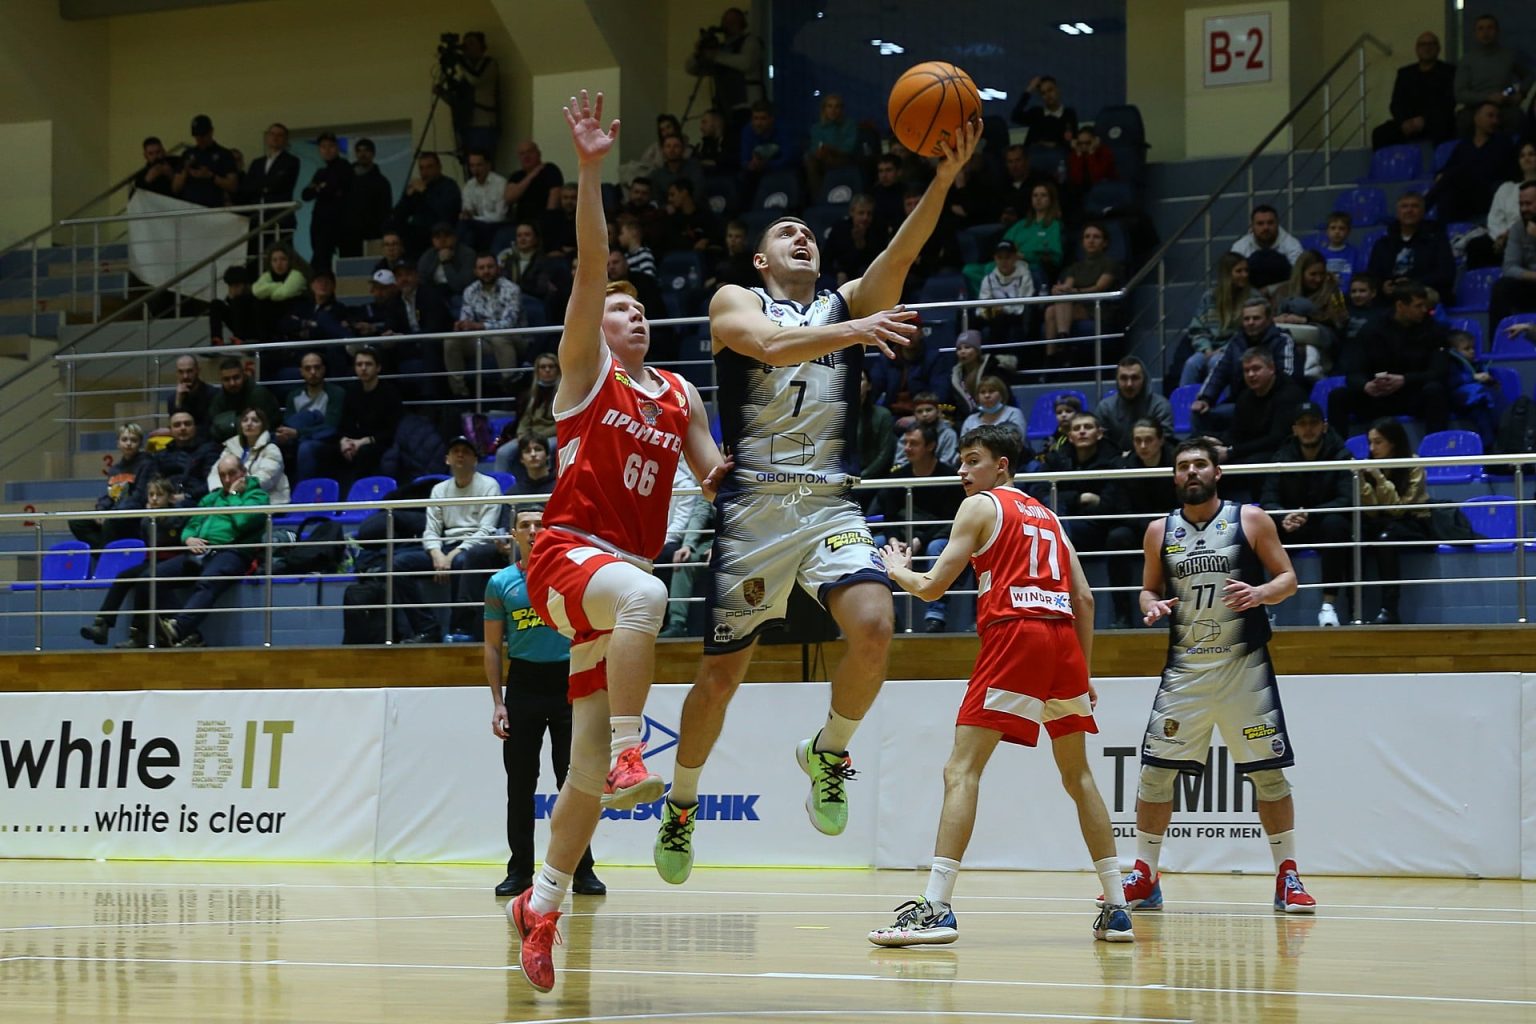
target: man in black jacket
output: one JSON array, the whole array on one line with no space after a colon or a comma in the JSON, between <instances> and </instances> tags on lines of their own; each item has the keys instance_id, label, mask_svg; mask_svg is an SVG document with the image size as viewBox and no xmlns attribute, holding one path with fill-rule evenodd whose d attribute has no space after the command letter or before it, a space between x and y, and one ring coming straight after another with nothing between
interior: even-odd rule
<instances>
[{"instance_id":1,"label":"man in black jacket","mask_svg":"<svg viewBox=\"0 0 1536 1024\"><path fill-rule=\"evenodd\" d=\"M1398 69L1390 101L1391 120L1374 128L1372 140L1374 150L1405 143L1427 141L1436 145L1455 137L1454 65L1440 61L1441 44L1434 32L1426 31L1419 35L1415 47L1417 61Z\"/></svg>"},{"instance_id":2,"label":"man in black jacket","mask_svg":"<svg viewBox=\"0 0 1536 1024\"><path fill-rule=\"evenodd\" d=\"M1415 282L1437 291L1439 303L1452 305L1456 266L1450 243L1439 226L1425 220L1425 199L1417 191L1402 194L1397 203L1398 220L1388 225L1386 235L1376 241L1369 256L1369 271L1382 285L1383 291L1390 291L1399 283Z\"/></svg>"},{"instance_id":3,"label":"man in black jacket","mask_svg":"<svg viewBox=\"0 0 1536 1024\"><path fill-rule=\"evenodd\" d=\"M281 123L274 122L265 130L263 155L252 162L245 176L243 200L252 203L281 205L291 202L300 171L300 161L288 150L289 136L287 127ZM293 233L296 221L291 213L276 225L283 236ZM249 215L253 228L273 215L275 211L258 211Z\"/></svg>"},{"instance_id":4,"label":"man in black jacket","mask_svg":"<svg viewBox=\"0 0 1536 1024\"><path fill-rule=\"evenodd\" d=\"M1265 348L1272 354L1277 373L1302 383L1305 359L1299 358L1294 338L1275 324L1268 300L1256 295L1245 302L1240 312L1240 329L1226 345L1219 360L1211 369L1191 408L1197 432L1221 433L1230 425L1237 398L1245 388L1241 363L1243 354L1253 347ZM1223 390L1231 388L1225 402L1220 402Z\"/></svg>"},{"instance_id":5,"label":"man in black jacket","mask_svg":"<svg viewBox=\"0 0 1536 1024\"><path fill-rule=\"evenodd\" d=\"M1072 417L1068 427L1067 444L1048 453L1042 465L1043 472L1071 472L1083 474L1081 480L1068 479L1055 482L1055 502L1051 502L1051 484L1045 483L1032 485L1028 491L1038 500L1052 506L1057 515L1064 518L1071 544L1080 552L1111 550L1109 539L1114 519L1080 519L1067 517L1106 515L1116 510L1109 507L1106 472L1119 466L1121 453L1105 439L1102 425L1092 412L1080 412ZM1117 619L1122 608L1117 604Z\"/></svg>"},{"instance_id":6,"label":"man in black jacket","mask_svg":"<svg viewBox=\"0 0 1536 1024\"><path fill-rule=\"evenodd\" d=\"M353 183L353 168L340 154L336 134L324 131L316 140L323 165L316 170L309 184L302 192L302 198L313 203L310 230L312 250L311 264L316 271L329 270L333 257L339 250L348 231L349 210L348 199Z\"/></svg>"},{"instance_id":7,"label":"man in black jacket","mask_svg":"<svg viewBox=\"0 0 1536 1024\"><path fill-rule=\"evenodd\" d=\"M357 140L352 148L357 161L352 165L353 184L347 198L347 229L341 254L348 256L361 255L363 242L382 237L385 225L390 217L394 202L392 187L374 161L376 149L372 139L363 138Z\"/></svg>"},{"instance_id":8,"label":"man in black jacket","mask_svg":"<svg viewBox=\"0 0 1536 1024\"><path fill-rule=\"evenodd\" d=\"M379 352L373 347L365 346L358 349L354 356L355 381L347 385L340 431L339 451L344 465L344 489L357 479L376 473L384 453L390 446L403 412L403 402L399 391L393 383L379 380L381 364Z\"/></svg>"},{"instance_id":9,"label":"man in black jacket","mask_svg":"<svg viewBox=\"0 0 1536 1024\"><path fill-rule=\"evenodd\" d=\"M1308 396L1291 378L1277 375L1272 354L1268 349L1254 347L1242 353L1242 370L1246 387L1236 400L1232 427L1228 435L1229 445L1225 463L1250 463L1271 461L1271 456L1290 431L1295 409ZM1250 485L1258 480L1255 476L1234 477L1227 481ZM1223 493L1234 500L1239 500L1229 493L1230 487L1224 484Z\"/></svg>"},{"instance_id":10,"label":"man in black jacket","mask_svg":"<svg viewBox=\"0 0 1536 1024\"><path fill-rule=\"evenodd\" d=\"M1343 433L1347 433L1351 416L1366 423L1383 416L1410 415L1424 419L1428 431L1444 430L1448 422L1448 398L1443 382L1436 376L1436 353L1443 348L1446 339L1443 327L1430 318L1428 294L1424 285L1409 283L1393 292L1393 315L1376 319L1363 328L1354 345L1347 347L1342 360L1346 383L1329 394L1327 420Z\"/></svg>"},{"instance_id":11,"label":"man in black jacket","mask_svg":"<svg viewBox=\"0 0 1536 1024\"><path fill-rule=\"evenodd\" d=\"M1140 579L1142 539L1149 520L1166 516L1169 506L1169 476L1125 479L1117 475L1105 488L1104 511L1127 517L1113 521L1107 532L1104 545L1106 550L1134 553L1108 558L1114 613L1113 628L1132 628L1139 618L1132 613ZM1172 468L1174 460L1171 434L1157 418L1146 417L1137 420L1130 429L1130 450L1117 461L1116 468L1131 469Z\"/></svg>"},{"instance_id":12,"label":"man in black jacket","mask_svg":"<svg viewBox=\"0 0 1536 1024\"><path fill-rule=\"evenodd\" d=\"M208 492L207 481L210 471L221 453L220 445L199 436L198 425L192 414L184 409L172 412L169 425L172 442L154 455L154 474L165 478L171 482L173 491L185 495L185 504L194 505Z\"/></svg>"},{"instance_id":13,"label":"man in black jacket","mask_svg":"<svg viewBox=\"0 0 1536 1024\"><path fill-rule=\"evenodd\" d=\"M915 557L936 559L948 543L948 523L953 520L965 495L958 481L956 467L940 461L937 456L938 428L932 423L915 423L903 436L902 443L909 462L887 477L892 480L939 479L948 478L954 486L935 486L912 489L912 513L908 515L905 489L895 487L880 491L870 511L884 518L886 525L880 528L889 538L906 539L908 535L905 525L909 521L921 523L911 528L911 548ZM926 605L922 630L930 633L943 631L947 607L946 598L941 598Z\"/></svg>"},{"instance_id":14,"label":"man in black jacket","mask_svg":"<svg viewBox=\"0 0 1536 1024\"><path fill-rule=\"evenodd\" d=\"M1342 510L1354 504L1351 474L1345 470L1320 469L1306 472L1270 473L1265 476L1260 503L1263 509L1272 512L1282 541L1287 546L1323 545L1320 550L1324 588L1318 618L1319 626L1340 626L1339 608L1348 616L1348 605L1340 602L1341 586L1347 578L1351 552L1344 546L1351 536L1350 515ZM1307 401L1296 408L1290 438L1278 448L1272 461L1283 463L1341 461L1353 459L1342 439L1328 425L1319 406Z\"/></svg>"}]
</instances>

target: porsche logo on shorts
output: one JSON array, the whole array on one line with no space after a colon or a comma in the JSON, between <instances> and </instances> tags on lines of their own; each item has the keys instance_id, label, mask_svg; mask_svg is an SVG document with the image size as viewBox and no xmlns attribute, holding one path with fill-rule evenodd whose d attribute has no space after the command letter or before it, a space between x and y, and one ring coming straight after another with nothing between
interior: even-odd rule
<instances>
[{"instance_id":1,"label":"porsche logo on shorts","mask_svg":"<svg viewBox=\"0 0 1536 1024\"><path fill-rule=\"evenodd\" d=\"M1163 725L1163 732L1166 737L1170 738L1175 737L1180 727L1180 722L1175 719L1169 718L1164 720Z\"/></svg>"},{"instance_id":2,"label":"porsche logo on shorts","mask_svg":"<svg viewBox=\"0 0 1536 1024\"><path fill-rule=\"evenodd\" d=\"M872 547L874 543L872 535L865 530L851 530L835 534L827 538L824 543L829 550L835 551L852 544L864 544Z\"/></svg>"},{"instance_id":3,"label":"porsche logo on shorts","mask_svg":"<svg viewBox=\"0 0 1536 1024\"><path fill-rule=\"evenodd\" d=\"M749 606L756 607L760 605L766 596L765 580L761 577L754 577L744 581L742 585L743 598Z\"/></svg>"}]
</instances>

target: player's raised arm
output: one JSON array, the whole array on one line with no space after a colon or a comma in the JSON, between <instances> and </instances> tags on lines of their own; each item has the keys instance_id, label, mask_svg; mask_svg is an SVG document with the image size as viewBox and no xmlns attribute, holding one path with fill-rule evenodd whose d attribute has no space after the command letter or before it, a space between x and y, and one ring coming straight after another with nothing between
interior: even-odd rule
<instances>
[{"instance_id":1,"label":"player's raised arm","mask_svg":"<svg viewBox=\"0 0 1536 1024\"><path fill-rule=\"evenodd\" d=\"M603 96L600 92L591 103L585 89L564 108L578 162L576 228L578 260L558 351L561 376L557 397L566 408L585 397L596 381L605 349L601 328L607 280L606 265L608 237L602 202L600 176L602 161L615 144L619 131L619 120L614 120L606 130L601 123Z\"/></svg>"},{"instance_id":2,"label":"player's raised arm","mask_svg":"<svg viewBox=\"0 0 1536 1024\"><path fill-rule=\"evenodd\" d=\"M690 382L684 381L690 403L688 431L684 439L683 455L695 477L699 480L706 501L712 501L720 483L730 468L730 460L724 459L711 433L705 404L695 386Z\"/></svg>"},{"instance_id":3,"label":"player's raised arm","mask_svg":"<svg viewBox=\"0 0 1536 1024\"><path fill-rule=\"evenodd\" d=\"M962 502L951 530L950 541L926 573L916 573L910 568L911 556L906 544L896 540L889 541L883 551L888 573L893 581L905 591L925 601L933 601L942 597L963 572L972 556L986 543L996 522L995 504L984 494L974 494Z\"/></svg>"},{"instance_id":4,"label":"player's raised arm","mask_svg":"<svg viewBox=\"0 0 1536 1024\"><path fill-rule=\"evenodd\" d=\"M897 309L883 309L857 319L832 324L798 327L783 327L764 317L761 302L751 291L735 285L724 285L711 300L709 312L714 350L729 349L772 366L795 365L853 345L873 346L889 357L895 358L895 346L904 346L918 331L917 312Z\"/></svg>"},{"instance_id":5,"label":"player's raised arm","mask_svg":"<svg viewBox=\"0 0 1536 1024\"><path fill-rule=\"evenodd\" d=\"M1228 580L1224 588L1223 601L1228 607L1239 611L1258 606L1278 604L1294 594L1298 587L1297 577L1288 555L1279 539L1277 530L1270 516L1252 505L1245 505L1241 508L1240 519L1243 530L1255 552L1271 577L1268 582L1258 584L1233 579Z\"/></svg>"},{"instance_id":6,"label":"player's raised arm","mask_svg":"<svg viewBox=\"0 0 1536 1024\"><path fill-rule=\"evenodd\" d=\"M1151 626L1165 616L1170 615L1178 598L1163 600L1165 581L1163 572L1161 547L1164 540L1166 521L1161 519L1150 522L1144 535L1144 569L1142 589L1139 602L1146 626Z\"/></svg>"},{"instance_id":7,"label":"player's raised arm","mask_svg":"<svg viewBox=\"0 0 1536 1024\"><path fill-rule=\"evenodd\" d=\"M888 245L873 261L862 277L846 282L840 289L853 315L858 317L899 304L907 274L934 230L943 211L951 185L974 151L981 134L981 122L974 121L962 128L955 147L943 143L945 154L917 206L903 222Z\"/></svg>"}]
</instances>

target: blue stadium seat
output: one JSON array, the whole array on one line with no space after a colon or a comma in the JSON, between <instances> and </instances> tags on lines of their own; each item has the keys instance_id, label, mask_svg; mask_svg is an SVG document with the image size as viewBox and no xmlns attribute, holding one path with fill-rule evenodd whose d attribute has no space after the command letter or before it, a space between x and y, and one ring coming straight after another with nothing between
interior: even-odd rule
<instances>
[{"instance_id":1,"label":"blue stadium seat","mask_svg":"<svg viewBox=\"0 0 1536 1024\"><path fill-rule=\"evenodd\" d=\"M1437 174L1444 169L1459 140L1453 139L1440 144L1435 148L1432 169L1432 173Z\"/></svg>"},{"instance_id":2,"label":"blue stadium seat","mask_svg":"<svg viewBox=\"0 0 1536 1024\"><path fill-rule=\"evenodd\" d=\"M1188 435L1192 430L1192 417L1191 406L1201 390L1202 385L1199 383L1177 386L1169 397L1173 413L1174 433L1180 435Z\"/></svg>"},{"instance_id":3,"label":"blue stadium seat","mask_svg":"<svg viewBox=\"0 0 1536 1024\"><path fill-rule=\"evenodd\" d=\"M1135 206L1135 199L1130 185L1123 181L1105 180L1097 183L1091 187L1084 200L1084 209L1090 216L1104 216L1129 210Z\"/></svg>"},{"instance_id":4,"label":"blue stadium seat","mask_svg":"<svg viewBox=\"0 0 1536 1024\"><path fill-rule=\"evenodd\" d=\"M345 501L361 503L381 500L398 486L393 478L381 475L360 478L349 488ZM359 523L375 510L369 506L345 510L336 513L336 518L347 525Z\"/></svg>"},{"instance_id":5,"label":"blue stadium seat","mask_svg":"<svg viewBox=\"0 0 1536 1024\"><path fill-rule=\"evenodd\" d=\"M1447 321L1447 327L1452 331L1462 331L1471 335L1475 340L1477 353L1484 353L1488 351L1485 345L1482 326L1479 320L1468 317L1450 317Z\"/></svg>"},{"instance_id":6,"label":"blue stadium seat","mask_svg":"<svg viewBox=\"0 0 1536 1024\"><path fill-rule=\"evenodd\" d=\"M1404 144L1385 147L1375 152L1372 158L1369 173L1360 180L1362 184L1403 182L1419 177L1423 173L1421 147L1417 144Z\"/></svg>"},{"instance_id":7,"label":"blue stadium seat","mask_svg":"<svg viewBox=\"0 0 1536 1024\"><path fill-rule=\"evenodd\" d=\"M1381 189L1368 186L1347 190L1338 196L1333 205L1333 211L1349 213L1354 227L1360 228L1371 227L1383 224L1390 218L1386 195Z\"/></svg>"},{"instance_id":8,"label":"blue stadium seat","mask_svg":"<svg viewBox=\"0 0 1536 1024\"><path fill-rule=\"evenodd\" d=\"M1458 505L1467 518L1474 532L1484 537L1488 541L1469 545L1439 545L1438 551L1449 553L1485 552L1496 553L1513 552L1519 536L1517 529L1516 498L1508 495L1484 495L1466 499Z\"/></svg>"},{"instance_id":9,"label":"blue stadium seat","mask_svg":"<svg viewBox=\"0 0 1536 1024\"><path fill-rule=\"evenodd\" d=\"M292 486L289 508L309 504L336 503L339 499L339 483L335 479L324 477L317 477L298 482ZM273 526L286 527L299 525L308 514L305 510L299 508L273 517ZM327 515L332 513L320 513Z\"/></svg>"},{"instance_id":10,"label":"blue stadium seat","mask_svg":"<svg viewBox=\"0 0 1536 1024\"><path fill-rule=\"evenodd\" d=\"M1527 336L1510 337L1509 330L1512 326L1522 323L1536 324L1536 314L1517 314L1502 319L1496 329L1491 347L1493 357L1502 361L1519 361L1536 359L1536 342Z\"/></svg>"},{"instance_id":11,"label":"blue stadium seat","mask_svg":"<svg viewBox=\"0 0 1536 1024\"><path fill-rule=\"evenodd\" d=\"M1489 371L1498 385L1494 392L1495 412L1501 415L1522 393L1522 383L1519 373L1511 367L1491 366Z\"/></svg>"},{"instance_id":12,"label":"blue stadium seat","mask_svg":"<svg viewBox=\"0 0 1536 1024\"><path fill-rule=\"evenodd\" d=\"M497 481L503 495L508 494L516 484L516 478L514 474L501 471L494 471L487 474Z\"/></svg>"},{"instance_id":13,"label":"blue stadium seat","mask_svg":"<svg viewBox=\"0 0 1536 1024\"><path fill-rule=\"evenodd\" d=\"M1503 273L1500 267L1489 267L1464 272L1456 288L1457 305L1446 312L1452 317L1486 313L1494 284Z\"/></svg>"},{"instance_id":14,"label":"blue stadium seat","mask_svg":"<svg viewBox=\"0 0 1536 1024\"><path fill-rule=\"evenodd\" d=\"M723 221L735 216L739 209L739 193L734 178L729 176L709 176L704 179L701 189L701 204L716 217Z\"/></svg>"},{"instance_id":15,"label":"blue stadium seat","mask_svg":"<svg viewBox=\"0 0 1536 1024\"><path fill-rule=\"evenodd\" d=\"M1065 395L1075 396L1081 404L1084 411L1091 411L1092 407L1084 393L1075 389L1064 389L1043 394L1035 399L1027 418L1027 439L1034 441L1046 439L1057 432L1057 427L1054 406L1058 398Z\"/></svg>"},{"instance_id":16,"label":"blue stadium seat","mask_svg":"<svg viewBox=\"0 0 1536 1024\"><path fill-rule=\"evenodd\" d=\"M436 484L449 479L449 474L433 473L433 474L421 474L412 481L413 484L430 484L435 486Z\"/></svg>"},{"instance_id":17,"label":"blue stadium seat","mask_svg":"<svg viewBox=\"0 0 1536 1024\"><path fill-rule=\"evenodd\" d=\"M1355 269L1356 273L1363 273L1367 271L1372 250L1377 242L1386 235L1386 229L1382 227L1374 227L1363 234L1357 244L1358 250L1358 259Z\"/></svg>"},{"instance_id":18,"label":"blue stadium seat","mask_svg":"<svg viewBox=\"0 0 1536 1024\"><path fill-rule=\"evenodd\" d=\"M1478 455L1484 454L1480 436L1472 431L1460 430L1446 430L1427 434L1420 443L1417 454L1422 457L1436 457ZM1470 483L1482 477L1482 465L1431 466L1425 470L1426 481L1429 485Z\"/></svg>"},{"instance_id":19,"label":"blue stadium seat","mask_svg":"<svg viewBox=\"0 0 1536 1024\"><path fill-rule=\"evenodd\" d=\"M984 224L964 228L957 234L961 261L967 263L991 263L996 244L1001 238L1005 230L1002 224Z\"/></svg>"},{"instance_id":20,"label":"blue stadium seat","mask_svg":"<svg viewBox=\"0 0 1536 1024\"><path fill-rule=\"evenodd\" d=\"M1365 460L1369 458L1369 443L1367 434L1363 433L1346 438L1345 443L1346 447L1357 460Z\"/></svg>"},{"instance_id":21,"label":"blue stadium seat","mask_svg":"<svg viewBox=\"0 0 1536 1024\"><path fill-rule=\"evenodd\" d=\"M110 584L122 573L143 563L147 556L147 548L143 541L136 538L124 538L109 542L101 552L91 579L104 584Z\"/></svg>"},{"instance_id":22,"label":"blue stadium seat","mask_svg":"<svg viewBox=\"0 0 1536 1024\"><path fill-rule=\"evenodd\" d=\"M1310 400L1326 411L1329 394L1336 389L1344 386L1346 382L1345 376L1340 375L1321 378L1314 385L1310 395Z\"/></svg>"},{"instance_id":23,"label":"blue stadium seat","mask_svg":"<svg viewBox=\"0 0 1536 1024\"><path fill-rule=\"evenodd\" d=\"M803 197L798 169L785 169L765 173L759 182L753 201L753 208L760 210L772 210L779 214L797 211L803 206Z\"/></svg>"},{"instance_id":24,"label":"blue stadium seat","mask_svg":"<svg viewBox=\"0 0 1536 1024\"><path fill-rule=\"evenodd\" d=\"M854 195L864 191L865 183L862 171L855 165L846 165L829 169L824 176L821 187L813 201L818 205L846 205Z\"/></svg>"},{"instance_id":25,"label":"blue stadium seat","mask_svg":"<svg viewBox=\"0 0 1536 1024\"><path fill-rule=\"evenodd\" d=\"M64 589L88 580L90 571L90 547L85 541L69 540L54 544L42 554L38 583L25 582L12 584L12 590L29 591L39 586L44 590L55 590Z\"/></svg>"}]
</instances>

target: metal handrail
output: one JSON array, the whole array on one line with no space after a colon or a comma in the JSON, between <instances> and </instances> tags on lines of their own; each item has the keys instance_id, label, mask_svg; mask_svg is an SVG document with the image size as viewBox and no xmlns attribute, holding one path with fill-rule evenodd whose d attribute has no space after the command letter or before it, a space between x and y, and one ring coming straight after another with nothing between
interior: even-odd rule
<instances>
[{"instance_id":1,"label":"metal handrail","mask_svg":"<svg viewBox=\"0 0 1536 1024\"><path fill-rule=\"evenodd\" d=\"M170 210L139 213L126 213L96 217L68 219L57 221L58 226L73 226L90 225L170 218L204 216L218 214L233 214L259 212L270 209L296 209L301 204L296 200L289 203L263 203L216 207L201 207L194 209Z\"/></svg>"}]
</instances>

